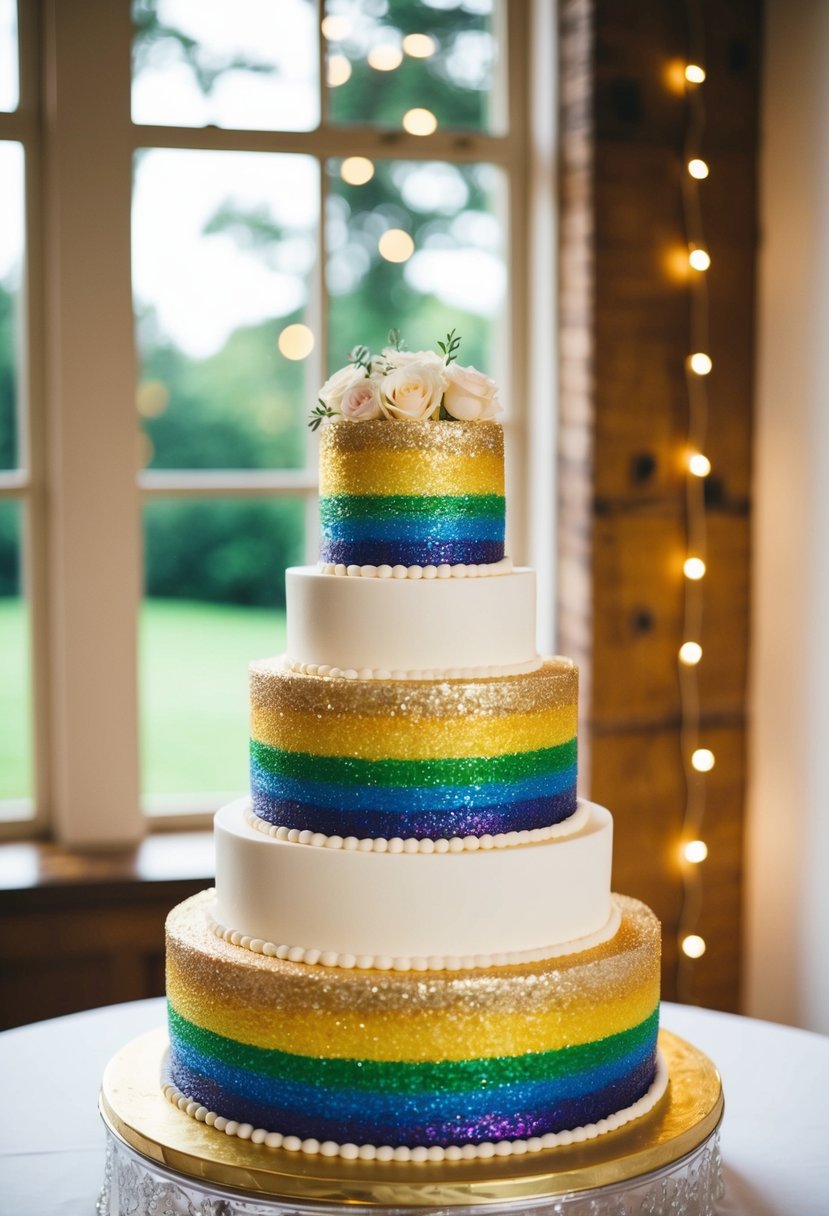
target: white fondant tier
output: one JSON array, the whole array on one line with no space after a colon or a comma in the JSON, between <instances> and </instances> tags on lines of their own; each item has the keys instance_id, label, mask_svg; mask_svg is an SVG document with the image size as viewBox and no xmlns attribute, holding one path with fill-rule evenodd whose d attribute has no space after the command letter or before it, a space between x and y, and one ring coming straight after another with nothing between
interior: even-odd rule
<instances>
[{"instance_id":1,"label":"white fondant tier","mask_svg":"<svg viewBox=\"0 0 829 1216\"><path fill-rule=\"evenodd\" d=\"M415 673L421 671L508 668L526 670L536 661L536 594L534 570L522 567L497 578L446 579L337 578L310 567L295 567L286 571L287 629L286 654L294 664L321 665L352 671Z\"/></svg>"},{"instance_id":2,"label":"white fondant tier","mask_svg":"<svg viewBox=\"0 0 829 1216\"><path fill-rule=\"evenodd\" d=\"M216 920L248 937L333 954L423 960L537 951L598 933L611 917L610 881L613 821L608 810L591 803L584 827L567 837L483 852L387 853L320 848L265 836L247 823L247 800L241 799L221 809L216 816Z\"/></svg>"}]
</instances>

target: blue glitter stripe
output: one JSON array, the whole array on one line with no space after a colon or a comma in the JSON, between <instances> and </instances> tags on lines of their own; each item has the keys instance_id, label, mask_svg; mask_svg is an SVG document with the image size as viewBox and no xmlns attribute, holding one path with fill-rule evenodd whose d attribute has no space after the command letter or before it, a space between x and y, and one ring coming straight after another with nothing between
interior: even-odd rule
<instances>
[{"instance_id":1,"label":"blue glitter stripe","mask_svg":"<svg viewBox=\"0 0 829 1216\"><path fill-rule=\"evenodd\" d=\"M473 1122L484 1118L494 1110L540 1109L579 1099L618 1082L652 1056L653 1044L649 1042L615 1060L555 1079L487 1087L482 1090L459 1092L434 1091L430 1093L408 1094L317 1087L266 1076L228 1064L220 1059L204 1054L191 1045L173 1038L172 1049L176 1059L194 1072L211 1077L227 1092L241 1098L248 1097L261 1104L304 1112L310 1116L325 1116L344 1122L360 1119L372 1127L394 1122L409 1123L419 1121L427 1108L430 1118L447 1123L459 1109Z\"/></svg>"},{"instance_id":2,"label":"blue glitter stripe","mask_svg":"<svg viewBox=\"0 0 829 1216\"><path fill-rule=\"evenodd\" d=\"M323 537L320 549L320 557L323 562L338 564L404 565L477 564L494 564L504 557L504 541L429 541L400 543L371 541L358 542L328 541Z\"/></svg>"},{"instance_id":3,"label":"blue glitter stripe","mask_svg":"<svg viewBox=\"0 0 829 1216\"><path fill-rule=\"evenodd\" d=\"M626 1075L601 1089L581 1097L562 1100L549 1106L503 1109L494 1094L489 1110L475 1118L468 1116L458 1101L447 1119L434 1118L432 1103L426 1101L412 1123L403 1125L396 1103L389 1123L371 1124L358 1114L354 1119L338 1120L326 1112L310 1114L307 1110L281 1107L227 1091L213 1079L192 1069L174 1053L171 1057L171 1078L183 1093L227 1118L303 1138L311 1137L341 1143L407 1145L448 1145L508 1139L523 1139L593 1123L631 1105L646 1093L655 1076L655 1054L654 1050Z\"/></svg>"},{"instance_id":4,"label":"blue glitter stripe","mask_svg":"<svg viewBox=\"0 0 829 1216\"><path fill-rule=\"evenodd\" d=\"M502 833L548 827L568 819L576 810L576 788L572 787L558 794L522 803L473 809L461 808L450 811L431 809L406 817L387 812L349 812L275 798L258 789L252 790L252 807L258 817L276 826L321 832L330 835L369 837L433 839Z\"/></svg>"},{"instance_id":5,"label":"blue glitter stripe","mask_svg":"<svg viewBox=\"0 0 829 1216\"><path fill-rule=\"evenodd\" d=\"M271 772L252 759L250 767L251 788L255 791L262 791L275 799L309 804L334 810L368 813L377 812L391 812L401 816L411 815L426 811L450 812L460 808L474 809L523 803L560 793L572 787L576 780L576 765L571 765L561 771L512 781L481 784L470 786L445 785L432 787L412 786L366 786L314 781Z\"/></svg>"},{"instance_id":6,"label":"blue glitter stripe","mask_svg":"<svg viewBox=\"0 0 829 1216\"><path fill-rule=\"evenodd\" d=\"M505 533L504 519L489 516L463 518L463 520L439 517L430 519L397 517L392 519L343 519L322 524L322 534L327 541L421 542L466 540L473 541L502 541Z\"/></svg>"}]
</instances>

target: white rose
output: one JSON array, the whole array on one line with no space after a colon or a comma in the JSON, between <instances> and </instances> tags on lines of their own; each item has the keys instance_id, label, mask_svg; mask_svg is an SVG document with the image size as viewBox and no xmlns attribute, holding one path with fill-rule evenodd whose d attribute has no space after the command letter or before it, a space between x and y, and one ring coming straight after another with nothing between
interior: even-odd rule
<instances>
[{"instance_id":1,"label":"white rose","mask_svg":"<svg viewBox=\"0 0 829 1216\"><path fill-rule=\"evenodd\" d=\"M338 370L325 382L318 395L320 400L332 411L340 413L343 398L348 389L357 382L365 380L365 373L363 369L353 365L349 365Z\"/></svg>"},{"instance_id":2,"label":"white rose","mask_svg":"<svg viewBox=\"0 0 829 1216\"><path fill-rule=\"evenodd\" d=\"M342 396L340 408L343 417L350 420L357 421L377 419L382 416L379 386L375 380L363 377L350 385Z\"/></svg>"},{"instance_id":3,"label":"white rose","mask_svg":"<svg viewBox=\"0 0 829 1216\"><path fill-rule=\"evenodd\" d=\"M494 381L483 373L470 366L465 368L450 363L445 372L447 382L443 402L444 408L454 418L467 421L487 420L497 417L501 411L497 387Z\"/></svg>"},{"instance_id":4,"label":"white rose","mask_svg":"<svg viewBox=\"0 0 829 1216\"><path fill-rule=\"evenodd\" d=\"M385 347L382 352L382 359L390 369L394 369L415 363L432 364L442 368L444 363L443 356L431 351L419 351L413 352L398 350L392 347Z\"/></svg>"},{"instance_id":5,"label":"white rose","mask_svg":"<svg viewBox=\"0 0 829 1216\"><path fill-rule=\"evenodd\" d=\"M409 363L390 372L381 382L381 408L386 418L416 421L426 419L440 407L445 387L444 366L439 362L418 362Z\"/></svg>"}]
</instances>

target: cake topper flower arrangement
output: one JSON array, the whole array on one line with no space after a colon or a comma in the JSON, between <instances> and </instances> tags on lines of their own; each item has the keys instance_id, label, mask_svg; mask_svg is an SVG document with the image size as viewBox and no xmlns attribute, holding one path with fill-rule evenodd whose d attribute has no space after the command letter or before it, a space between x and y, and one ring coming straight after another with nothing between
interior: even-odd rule
<instances>
[{"instance_id":1,"label":"cake topper flower arrangement","mask_svg":"<svg viewBox=\"0 0 829 1216\"><path fill-rule=\"evenodd\" d=\"M494 419L501 411L497 387L493 380L473 367L462 367L456 363L461 340L453 328L437 346L439 351L406 351L398 330L390 331L387 346L377 355L363 345L355 346L350 353L348 364L334 373L319 390L318 403L311 412L309 426L315 431L325 418L341 418L353 421L364 421L384 418L393 421L455 420L474 421Z\"/></svg>"}]
</instances>

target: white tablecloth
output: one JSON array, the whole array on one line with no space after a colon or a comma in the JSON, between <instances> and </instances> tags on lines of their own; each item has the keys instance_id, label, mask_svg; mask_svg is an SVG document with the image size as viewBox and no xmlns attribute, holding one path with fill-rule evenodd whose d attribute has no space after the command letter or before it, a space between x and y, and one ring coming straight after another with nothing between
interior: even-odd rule
<instances>
[{"instance_id":1,"label":"white tablecloth","mask_svg":"<svg viewBox=\"0 0 829 1216\"><path fill-rule=\"evenodd\" d=\"M736 1016L673 1005L663 1005L662 1024L701 1047L717 1063L724 1080L726 1111L721 1141L726 1173L727 1196L720 1209L725 1216L829 1216L829 1038ZM103 1170L104 1133L96 1109L99 1081L107 1060L123 1043L164 1021L163 1001L153 1000L100 1009L0 1033L0 1216L92 1216Z\"/></svg>"}]
</instances>

